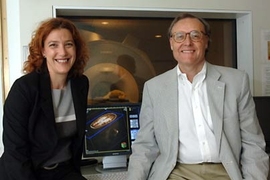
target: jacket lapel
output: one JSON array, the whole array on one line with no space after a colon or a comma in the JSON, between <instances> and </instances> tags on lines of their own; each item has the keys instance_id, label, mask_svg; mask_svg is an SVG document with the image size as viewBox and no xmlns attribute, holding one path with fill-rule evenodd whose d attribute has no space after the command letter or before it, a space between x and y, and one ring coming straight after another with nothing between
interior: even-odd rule
<instances>
[{"instance_id":1,"label":"jacket lapel","mask_svg":"<svg viewBox=\"0 0 270 180\"><path fill-rule=\"evenodd\" d=\"M177 72L176 68L178 68L178 66L175 67L175 68L171 70L169 75L166 78L166 85L164 86L163 101L164 103L160 104L164 107L162 108L167 110L164 111L164 116L162 117L166 117L166 121L167 129L168 129L172 136L173 140L178 141L179 128L178 111L178 87ZM164 125L163 123L162 127Z\"/></svg>"},{"instance_id":2,"label":"jacket lapel","mask_svg":"<svg viewBox=\"0 0 270 180\"><path fill-rule=\"evenodd\" d=\"M40 91L41 103L41 108L43 109L44 113L47 117L50 123L55 124L55 119L53 107L52 97L50 83L50 79L49 74L45 74L41 73L39 77L40 77L40 82L39 80L40 85L39 86L40 88L39 93ZM51 126L54 127L55 127L55 125Z\"/></svg>"},{"instance_id":3,"label":"jacket lapel","mask_svg":"<svg viewBox=\"0 0 270 180\"><path fill-rule=\"evenodd\" d=\"M223 125L223 119L224 97L225 87L225 83L219 81L221 74L217 71L215 69L211 64L207 63L207 77L206 81L208 97L210 112L213 124L214 132L216 139L218 148L220 152L220 148L221 136Z\"/></svg>"},{"instance_id":4,"label":"jacket lapel","mask_svg":"<svg viewBox=\"0 0 270 180\"><path fill-rule=\"evenodd\" d=\"M48 127L51 127L51 131L50 134L47 135L51 137L50 138L55 144L57 140L58 139L53 137L57 137L56 127L55 122L55 117L53 107L52 97L51 88L50 78L48 73L40 73L39 76L39 85L40 101L40 105L44 115L47 122L45 123L48 123Z\"/></svg>"},{"instance_id":5,"label":"jacket lapel","mask_svg":"<svg viewBox=\"0 0 270 180\"><path fill-rule=\"evenodd\" d=\"M81 112L83 111L80 111L86 107L82 106L86 103L80 101L86 99L83 97L84 93L82 87L84 87L84 84L80 84L81 81L78 78L77 80L71 79L71 87L72 95L74 106L76 118L77 127L77 131L80 138L81 137L83 136L85 131L84 132L85 126L85 118L84 114L80 113ZM85 113L86 115L86 110Z\"/></svg>"}]
</instances>

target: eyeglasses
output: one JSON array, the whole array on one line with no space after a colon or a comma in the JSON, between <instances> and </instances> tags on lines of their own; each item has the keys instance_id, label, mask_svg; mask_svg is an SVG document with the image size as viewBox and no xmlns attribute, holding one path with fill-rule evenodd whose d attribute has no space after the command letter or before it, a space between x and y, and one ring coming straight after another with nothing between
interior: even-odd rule
<instances>
[{"instance_id":1,"label":"eyeglasses","mask_svg":"<svg viewBox=\"0 0 270 180\"><path fill-rule=\"evenodd\" d=\"M181 31L179 32L177 32L171 35L172 36L169 36L173 38L175 42L179 43L184 42L188 34L189 34L190 37L193 42L197 42L201 40L203 36L203 35L207 35L207 34L201 31L194 30L188 33L182 32Z\"/></svg>"}]
</instances>

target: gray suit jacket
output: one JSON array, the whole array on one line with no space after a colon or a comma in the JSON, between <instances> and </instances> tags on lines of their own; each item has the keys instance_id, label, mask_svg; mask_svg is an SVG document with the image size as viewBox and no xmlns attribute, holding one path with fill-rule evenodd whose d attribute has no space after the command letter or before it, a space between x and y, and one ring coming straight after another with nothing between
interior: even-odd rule
<instances>
[{"instance_id":1,"label":"gray suit jacket","mask_svg":"<svg viewBox=\"0 0 270 180\"><path fill-rule=\"evenodd\" d=\"M217 145L219 149L219 156L221 161L232 180L240 180L244 179L255 180L266 180L268 175L269 165L268 155L264 151L265 147L265 143L263 135L256 116L255 107L249 87L249 82L247 74L241 71L236 69L212 65L207 62L207 70L206 81L210 111L213 122L215 136ZM146 82L144 87L142 107L140 117L140 122L141 128L132 147L133 152L130 158L128 173L128 180L166 180L177 163L178 149L178 137L179 133L178 124L178 112L177 73L175 68Z\"/></svg>"}]
</instances>

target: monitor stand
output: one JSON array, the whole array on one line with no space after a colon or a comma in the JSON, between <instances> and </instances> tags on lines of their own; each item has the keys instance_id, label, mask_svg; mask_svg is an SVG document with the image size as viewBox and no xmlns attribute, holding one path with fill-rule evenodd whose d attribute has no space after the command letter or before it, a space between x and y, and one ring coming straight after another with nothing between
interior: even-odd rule
<instances>
[{"instance_id":1,"label":"monitor stand","mask_svg":"<svg viewBox=\"0 0 270 180\"><path fill-rule=\"evenodd\" d=\"M121 171L126 170L127 166L127 159L126 155L118 155L116 156L107 156L103 157L102 161L102 165L101 166L97 166L96 169L97 171L103 173L101 172L112 171Z\"/></svg>"}]
</instances>

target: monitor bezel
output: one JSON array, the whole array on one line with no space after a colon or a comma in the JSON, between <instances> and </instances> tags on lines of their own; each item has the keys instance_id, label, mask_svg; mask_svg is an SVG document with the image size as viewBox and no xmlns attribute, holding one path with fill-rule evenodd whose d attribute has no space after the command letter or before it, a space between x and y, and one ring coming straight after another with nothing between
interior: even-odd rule
<instances>
[{"instance_id":1,"label":"monitor bezel","mask_svg":"<svg viewBox=\"0 0 270 180\"><path fill-rule=\"evenodd\" d=\"M86 133L84 137L83 148L83 159L94 158L110 156L114 156L129 155L133 152L132 151L131 144L132 146L131 132L130 123L128 115L127 114L126 121L127 119L126 123L128 136L127 149L122 151L116 150L105 151L101 151L94 153L88 153L86 146L87 141L86 137ZM103 103L99 104L87 105L87 111L91 108L114 108L118 107L123 108L127 108L142 105L139 103L120 103L114 104L106 103L102 104ZM87 124L87 119L86 122Z\"/></svg>"}]
</instances>

